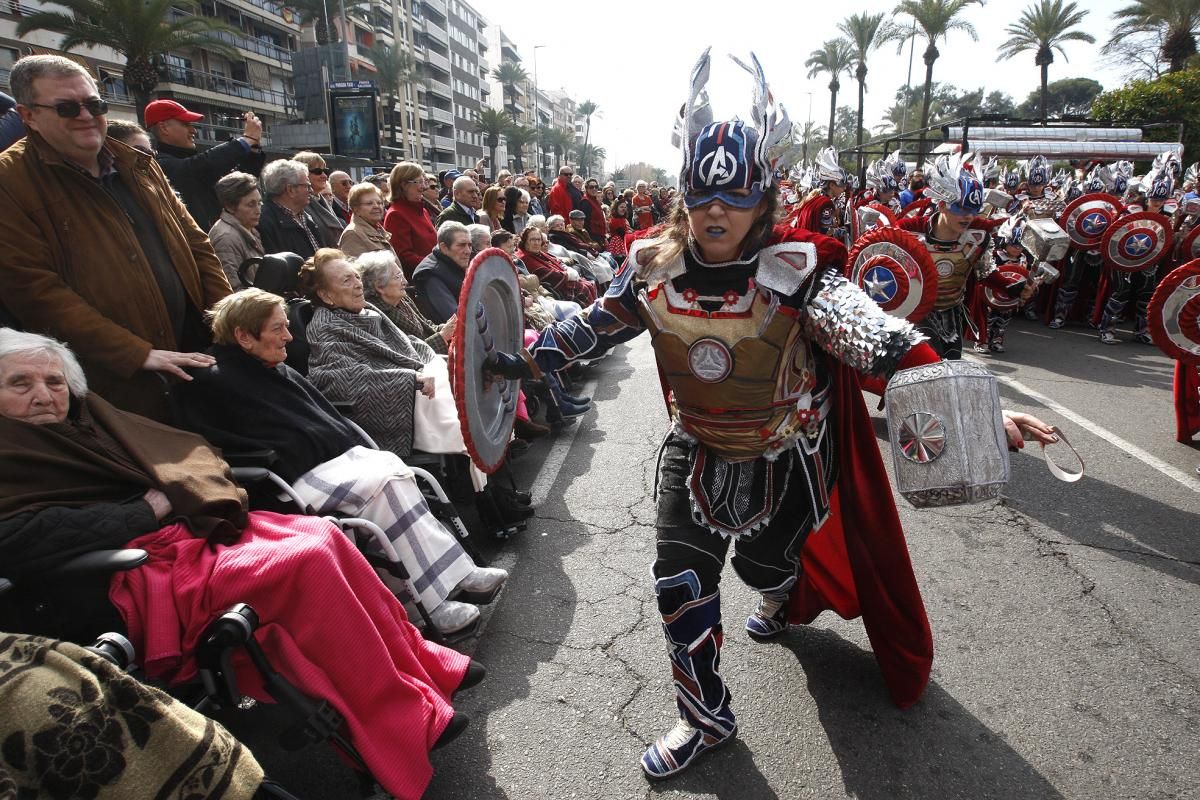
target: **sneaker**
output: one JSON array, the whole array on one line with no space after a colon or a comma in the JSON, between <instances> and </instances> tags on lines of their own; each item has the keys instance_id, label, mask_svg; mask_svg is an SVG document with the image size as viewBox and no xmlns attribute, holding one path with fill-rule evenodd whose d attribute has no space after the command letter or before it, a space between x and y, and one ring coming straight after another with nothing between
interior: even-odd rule
<instances>
[{"instance_id":1,"label":"sneaker","mask_svg":"<svg viewBox=\"0 0 1200 800\"><path fill-rule=\"evenodd\" d=\"M1062 329L1065 325L1065 318L1061 316L1055 316L1048 325L1049 328L1054 329Z\"/></svg>"},{"instance_id":2,"label":"sneaker","mask_svg":"<svg viewBox=\"0 0 1200 800\"><path fill-rule=\"evenodd\" d=\"M1036 321L1039 316L1038 310L1031 305L1024 307L1023 312L1024 319L1031 321Z\"/></svg>"},{"instance_id":3,"label":"sneaker","mask_svg":"<svg viewBox=\"0 0 1200 800\"><path fill-rule=\"evenodd\" d=\"M458 601L479 605L485 605L493 601L495 597L508 578L507 571L499 568L477 567L458 584L452 594Z\"/></svg>"},{"instance_id":4,"label":"sneaker","mask_svg":"<svg viewBox=\"0 0 1200 800\"><path fill-rule=\"evenodd\" d=\"M736 738L736 724L732 725L728 733L721 738L694 728L687 721L680 719L672 730L657 739L641 756L641 765L647 777L653 780L660 780L676 774L684 770L698 757Z\"/></svg>"},{"instance_id":5,"label":"sneaker","mask_svg":"<svg viewBox=\"0 0 1200 800\"><path fill-rule=\"evenodd\" d=\"M1154 344L1153 340L1149 333L1145 331L1140 331L1134 334L1133 341L1140 344L1150 345Z\"/></svg>"},{"instance_id":6,"label":"sneaker","mask_svg":"<svg viewBox=\"0 0 1200 800\"><path fill-rule=\"evenodd\" d=\"M764 641L772 639L785 632L788 627L787 615L788 609L787 597L779 598L761 594L758 608L754 614L747 618L745 628L748 635L758 641Z\"/></svg>"},{"instance_id":7,"label":"sneaker","mask_svg":"<svg viewBox=\"0 0 1200 800\"><path fill-rule=\"evenodd\" d=\"M1001 354L1006 352L1003 342L1003 340L994 340L989 343L988 348L990 352Z\"/></svg>"},{"instance_id":8,"label":"sneaker","mask_svg":"<svg viewBox=\"0 0 1200 800\"><path fill-rule=\"evenodd\" d=\"M436 629L443 635L450 635L465 630L477 622L480 617L480 612L477 606L452 600L445 600L430 613L430 617Z\"/></svg>"},{"instance_id":9,"label":"sneaker","mask_svg":"<svg viewBox=\"0 0 1200 800\"><path fill-rule=\"evenodd\" d=\"M988 346L982 342L976 342L973 346L973 352L979 354L985 354L989 352Z\"/></svg>"},{"instance_id":10,"label":"sneaker","mask_svg":"<svg viewBox=\"0 0 1200 800\"><path fill-rule=\"evenodd\" d=\"M1108 330L1101 330L1098 336L1100 342L1107 345L1117 345L1121 343L1112 331Z\"/></svg>"}]
</instances>

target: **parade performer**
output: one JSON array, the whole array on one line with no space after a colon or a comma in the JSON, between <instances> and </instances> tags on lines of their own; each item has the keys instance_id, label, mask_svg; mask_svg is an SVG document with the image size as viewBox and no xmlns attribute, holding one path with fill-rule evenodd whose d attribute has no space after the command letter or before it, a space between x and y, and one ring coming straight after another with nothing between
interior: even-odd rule
<instances>
[{"instance_id":1,"label":"parade performer","mask_svg":"<svg viewBox=\"0 0 1200 800\"><path fill-rule=\"evenodd\" d=\"M1105 263L1098 247L1086 248L1072 246L1068 256L1062 279L1054 290L1051 318L1048 325L1051 329L1060 329L1067 324L1081 290L1092 292L1096 290ZM1110 165L1097 164L1089 173L1082 185L1082 191L1086 194L1111 194L1119 209L1116 164Z\"/></svg>"},{"instance_id":2,"label":"parade performer","mask_svg":"<svg viewBox=\"0 0 1200 800\"><path fill-rule=\"evenodd\" d=\"M1049 186L1051 178L1049 163L1043 155L1037 155L1028 160L1025 165L1025 191L1017 194L1016 198L1020 203L1020 209L1028 219L1057 219L1065 206L1065 202Z\"/></svg>"},{"instance_id":3,"label":"parade performer","mask_svg":"<svg viewBox=\"0 0 1200 800\"><path fill-rule=\"evenodd\" d=\"M1009 217L994 233L995 245L993 260L998 272L1006 272L1005 267L1016 265L1024 268L1027 272L1032 265L1021 243L1021 237L1023 232L1024 216ZM973 349L977 352L1006 353L1005 342L1007 328L1017 306L1002 309L989 305L987 309L986 326ZM1034 288L1031 284L1026 287L1026 292L1031 294Z\"/></svg>"},{"instance_id":4,"label":"parade performer","mask_svg":"<svg viewBox=\"0 0 1200 800\"><path fill-rule=\"evenodd\" d=\"M848 245L849 228L847 193L850 182L850 174L838 163L836 150L830 146L821 150L815 158L813 170L814 189L804 198L795 214L792 224L796 227L833 237Z\"/></svg>"},{"instance_id":5,"label":"parade performer","mask_svg":"<svg viewBox=\"0 0 1200 800\"><path fill-rule=\"evenodd\" d=\"M645 751L640 762L650 779L664 778L683 770L702 754L736 737L737 727L731 696L719 670L723 634L719 582L731 543L733 569L762 596L745 629L756 640L770 639L830 608L845 618L862 617L891 697L902 709L916 702L927 683L932 657L932 638L872 428L859 388L859 374L884 382L895 370L935 362L937 357L910 323L886 314L842 274L847 251L833 238L771 222L776 209L775 156L786 148L790 124L781 108L776 112L758 60L751 57L755 86L752 126L740 120L715 122L701 95L711 67L707 50L692 72L691 92L682 115L682 201L657 237L638 239L606 295L575 318L548 326L530 348L531 361L543 372L557 370L650 331L672 424L662 446L656 483L657 553L652 572L674 680L679 722ZM529 360L498 353L495 370L514 378L529 375Z\"/></svg>"},{"instance_id":6,"label":"parade performer","mask_svg":"<svg viewBox=\"0 0 1200 800\"><path fill-rule=\"evenodd\" d=\"M866 172L866 183L867 189L861 200L861 204L870 205L876 204L885 208L892 212L893 216L899 216L901 208L898 198L899 188L895 180L891 167L886 160L877 160L870 165Z\"/></svg>"},{"instance_id":7,"label":"parade performer","mask_svg":"<svg viewBox=\"0 0 1200 800\"><path fill-rule=\"evenodd\" d=\"M972 319L964 303L973 279L1011 297L1021 296L1027 281L1002 276L995 268L986 224L976 220L983 207L983 188L979 180L966 169L961 155L942 155L933 163L928 163L924 171L926 196L936 202L936 212L926 217L907 217L898 221L897 226L916 235L930 252L938 271L937 299L931 312L918 323L918 329L928 336L932 346L943 358L958 359L962 354L964 328L971 330L972 338L978 339L982 320Z\"/></svg>"},{"instance_id":8,"label":"parade performer","mask_svg":"<svg viewBox=\"0 0 1200 800\"><path fill-rule=\"evenodd\" d=\"M1105 345L1121 344L1114 331L1115 324L1122 316L1130 302L1134 302L1135 324L1134 342L1145 344L1153 344L1147 325L1147 308L1158 282L1159 264L1139 272L1108 271L1107 280L1109 293L1100 318L1098 339ZM1174 198L1174 182L1172 178L1170 165L1164 163L1158 170L1147 175L1142 181L1145 191L1145 210L1153 213L1166 214L1165 205Z\"/></svg>"}]
</instances>

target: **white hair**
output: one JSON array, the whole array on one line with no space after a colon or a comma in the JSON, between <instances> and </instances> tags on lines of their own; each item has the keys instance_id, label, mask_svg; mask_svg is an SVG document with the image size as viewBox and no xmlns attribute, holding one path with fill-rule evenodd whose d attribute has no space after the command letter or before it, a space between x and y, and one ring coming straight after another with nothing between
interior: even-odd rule
<instances>
[{"instance_id":1,"label":"white hair","mask_svg":"<svg viewBox=\"0 0 1200 800\"><path fill-rule=\"evenodd\" d=\"M6 328L0 328L0 375L5 360L10 356L44 354L56 358L60 361L65 378L72 395L81 398L87 394L88 389L85 375L75 356L66 345L50 337Z\"/></svg>"},{"instance_id":2,"label":"white hair","mask_svg":"<svg viewBox=\"0 0 1200 800\"><path fill-rule=\"evenodd\" d=\"M533 215L529 217L525 227L536 227L544 232L548 228L548 223L544 215Z\"/></svg>"},{"instance_id":3,"label":"white hair","mask_svg":"<svg viewBox=\"0 0 1200 800\"><path fill-rule=\"evenodd\" d=\"M269 198L280 196L287 190L288 186L300 183L309 183L309 168L303 163L297 160L280 159L267 164L261 173L260 182L264 194Z\"/></svg>"},{"instance_id":4,"label":"white hair","mask_svg":"<svg viewBox=\"0 0 1200 800\"><path fill-rule=\"evenodd\" d=\"M480 224L472 224L467 226L467 230L470 236L473 250L480 251L490 246L491 233L491 229L487 226Z\"/></svg>"},{"instance_id":5,"label":"white hair","mask_svg":"<svg viewBox=\"0 0 1200 800\"><path fill-rule=\"evenodd\" d=\"M386 250L363 252L352 261L359 270L363 283L369 290L376 288L384 288L391 282L394 269L398 262L395 252L390 249Z\"/></svg>"},{"instance_id":6,"label":"white hair","mask_svg":"<svg viewBox=\"0 0 1200 800\"><path fill-rule=\"evenodd\" d=\"M550 228L560 223L566 226L566 219L561 215L555 214L550 216L545 220L547 228Z\"/></svg>"}]
</instances>

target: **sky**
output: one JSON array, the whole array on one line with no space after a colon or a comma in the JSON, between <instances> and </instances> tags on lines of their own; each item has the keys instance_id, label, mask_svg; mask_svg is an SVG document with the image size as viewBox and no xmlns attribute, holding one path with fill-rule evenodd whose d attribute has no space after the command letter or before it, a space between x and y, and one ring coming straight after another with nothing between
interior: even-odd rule
<instances>
[{"instance_id":1,"label":"sky","mask_svg":"<svg viewBox=\"0 0 1200 800\"><path fill-rule=\"evenodd\" d=\"M691 0L609 0L554 4L540 9L510 0L469 0L486 20L499 24L521 52L525 69L533 76L536 44L538 86L544 90L561 88L578 101L592 99L601 108L592 125L591 140L607 150L609 171L628 162L645 161L675 173L681 157L670 141L674 118L687 95L688 74L705 46L712 45L713 63L709 91L716 117L749 116L752 80L726 56L731 53L745 60L752 49L761 61L773 95L801 126L811 116L814 123L826 126L829 114L828 76L808 80L804 60L827 39L838 36L837 22L857 12L891 12L896 3L865 0L818 2L811 0ZM948 83L960 89L1002 90L1020 104L1041 81L1032 51L1002 62L994 55L1007 37L1004 30L1030 1L988 0L985 6L969 6L963 17L974 25L980 41L958 31L938 46L942 56L934 64L934 81ZM1126 0L1081 0L1079 6L1090 10L1080 27L1098 39L1095 45L1072 41L1065 45L1068 62L1056 53L1048 78L1091 77L1108 89L1123 84L1121 73L1105 65L1099 51L1112 28L1111 13ZM868 130L881 121L909 71L909 49L898 55L893 43L869 55L864 125ZM851 75L843 77L837 105L857 107L857 83ZM924 85L923 39L918 39L912 70L912 84Z\"/></svg>"}]
</instances>

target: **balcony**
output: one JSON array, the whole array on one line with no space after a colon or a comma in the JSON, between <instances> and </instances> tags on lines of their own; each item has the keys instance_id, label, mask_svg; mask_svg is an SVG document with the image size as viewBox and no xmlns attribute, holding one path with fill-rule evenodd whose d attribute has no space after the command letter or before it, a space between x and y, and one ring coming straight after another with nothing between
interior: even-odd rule
<instances>
[{"instance_id":1,"label":"balcony","mask_svg":"<svg viewBox=\"0 0 1200 800\"><path fill-rule=\"evenodd\" d=\"M430 9L444 18L447 16L447 7L444 0L422 0L422 4Z\"/></svg>"},{"instance_id":2,"label":"balcony","mask_svg":"<svg viewBox=\"0 0 1200 800\"><path fill-rule=\"evenodd\" d=\"M448 125L454 125L454 117L451 111L446 110L436 107L432 107L430 110L430 116L437 122Z\"/></svg>"},{"instance_id":3,"label":"balcony","mask_svg":"<svg viewBox=\"0 0 1200 800\"><path fill-rule=\"evenodd\" d=\"M444 56L437 53L432 50L427 50L424 59L426 63L438 68L449 74L451 70L451 65L449 59Z\"/></svg>"},{"instance_id":4,"label":"balcony","mask_svg":"<svg viewBox=\"0 0 1200 800\"><path fill-rule=\"evenodd\" d=\"M277 61L282 65L290 66L292 62L292 51L277 46L272 43L256 39L252 37L222 31L213 34L214 38L233 45L242 50L253 53Z\"/></svg>"},{"instance_id":5,"label":"balcony","mask_svg":"<svg viewBox=\"0 0 1200 800\"><path fill-rule=\"evenodd\" d=\"M271 0L237 0L237 1L266 11L273 15L281 18L285 21L292 24L299 25L299 20L290 9L285 13L285 5Z\"/></svg>"},{"instance_id":6,"label":"balcony","mask_svg":"<svg viewBox=\"0 0 1200 800\"><path fill-rule=\"evenodd\" d=\"M256 87L250 84L202 71L169 65L165 79L168 85L163 88L172 88L176 91L193 92L208 92L227 97L241 98L251 104L270 105L288 112L294 111L296 105L294 96L284 92Z\"/></svg>"},{"instance_id":7,"label":"balcony","mask_svg":"<svg viewBox=\"0 0 1200 800\"><path fill-rule=\"evenodd\" d=\"M478 66L482 74L483 73L490 73L490 66L488 61L484 57L480 56L478 58Z\"/></svg>"},{"instance_id":8,"label":"balcony","mask_svg":"<svg viewBox=\"0 0 1200 800\"><path fill-rule=\"evenodd\" d=\"M449 43L449 37L444 27L440 27L426 18L424 22L424 33L432 40L439 43L444 47L448 47Z\"/></svg>"},{"instance_id":9,"label":"balcony","mask_svg":"<svg viewBox=\"0 0 1200 800\"><path fill-rule=\"evenodd\" d=\"M452 137L437 135L433 135L433 144L436 149L454 151L455 147L455 139Z\"/></svg>"},{"instance_id":10,"label":"balcony","mask_svg":"<svg viewBox=\"0 0 1200 800\"><path fill-rule=\"evenodd\" d=\"M438 80L428 79L426 82L427 88L431 93L436 94L448 100L454 100L450 84Z\"/></svg>"}]
</instances>

